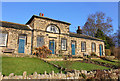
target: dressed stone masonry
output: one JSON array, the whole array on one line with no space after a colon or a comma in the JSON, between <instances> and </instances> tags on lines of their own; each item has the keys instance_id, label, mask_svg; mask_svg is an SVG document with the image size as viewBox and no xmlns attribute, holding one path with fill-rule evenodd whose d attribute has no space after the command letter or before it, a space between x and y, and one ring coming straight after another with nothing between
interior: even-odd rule
<instances>
[{"instance_id":1,"label":"dressed stone masonry","mask_svg":"<svg viewBox=\"0 0 120 81\"><path fill-rule=\"evenodd\" d=\"M69 55L78 56L89 55L93 52L99 56L104 56L105 54L104 41L100 39L89 36L83 35L79 25L78 28L77 33L75 33L69 32L69 27L71 24L66 22L53 19L46 17L40 15L40 16L33 15L30 19L25 25L23 24L11 23L13 22L0 21L0 31L1 29L0 36L0 40L2 40L0 43L0 53L5 52L6 49L11 50L9 49L13 49L15 54L28 54L28 55L32 54L32 49L34 49L36 47L40 47L44 45L48 47L52 52L52 54L59 55ZM7 52L9 52L8 50Z\"/></svg>"}]
</instances>

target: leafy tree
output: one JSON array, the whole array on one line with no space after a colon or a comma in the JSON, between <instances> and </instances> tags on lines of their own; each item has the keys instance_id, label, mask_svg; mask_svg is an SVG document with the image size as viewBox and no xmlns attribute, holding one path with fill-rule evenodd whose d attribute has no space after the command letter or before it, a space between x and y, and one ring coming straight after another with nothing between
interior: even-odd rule
<instances>
[{"instance_id":1,"label":"leafy tree","mask_svg":"<svg viewBox=\"0 0 120 81\"><path fill-rule=\"evenodd\" d=\"M108 34L113 31L113 27L111 23L112 21L113 20L109 17L105 17L105 13L101 12L97 12L94 14L89 15L87 20L82 29L83 34L84 34L95 37L95 35L98 29L101 29L99 30L103 31L104 34Z\"/></svg>"},{"instance_id":2,"label":"leafy tree","mask_svg":"<svg viewBox=\"0 0 120 81\"><path fill-rule=\"evenodd\" d=\"M99 29L98 29L95 35L95 37L101 39L105 41L105 47L106 49L110 49L110 47L115 46L115 45L112 38L109 37L102 32L104 31L102 31Z\"/></svg>"}]
</instances>

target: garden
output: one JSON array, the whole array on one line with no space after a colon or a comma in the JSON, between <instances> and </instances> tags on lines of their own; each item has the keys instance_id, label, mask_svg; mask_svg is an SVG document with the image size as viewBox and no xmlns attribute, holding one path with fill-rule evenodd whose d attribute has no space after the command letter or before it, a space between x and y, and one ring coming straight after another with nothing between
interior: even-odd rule
<instances>
[{"instance_id":1,"label":"garden","mask_svg":"<svg viewBox=\"0 0 120 81\"><path fill-rule=\"evenodd\" d=\"M10 73L14 73L16 75L23 75L21 74L25 71L27 71L27 74L34 74L32 73L36 72L40 74L42 74L46 71L47 73L51 73L53 71L56 73L58 73L62 71L65 72L72 71L76 69L77 70L84 70L88 71L95 70L100 70L117 69L118 67L120 62L118 61L111 61L101 58L103 59L91 59L91 57L98 58L95 54L91 54L93 55L89 58L90 57L84 58L79 58L83 60L78 60L72 61L68 59L76 59L74 58L65 57L63 58L64 57L60 57L64 59L60 61L59 60L57 61L47 61L44 59L48 58L52 58L52 57L51 50L50 50L45 46L42 47L36 48L35 49L33 52L33 55L31 56L36 56L31 58L29 57L9 57L3 56L2 59L2 74L5 75L9 75ZM57 57L55 57L52 59L57 59ZM64 68L64 70L60 69L63 68ZM57 66L59 67L56 67Z\"/></svg>"}]
</instances>

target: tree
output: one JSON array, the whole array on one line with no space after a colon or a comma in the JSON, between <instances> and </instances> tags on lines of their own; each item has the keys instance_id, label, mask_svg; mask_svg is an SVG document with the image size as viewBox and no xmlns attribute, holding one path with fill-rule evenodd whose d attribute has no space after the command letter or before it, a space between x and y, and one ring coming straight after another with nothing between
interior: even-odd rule
<instances>
[{"instance_id":1,"label":"tree","mask_svg":"<svg viewBox=\"0 0 120 81\"><path fill-rule=\"evenodd\" d=\"M120 27L119 25L118 34L118 46L120 49Z\"/></svg>"},{"instance_id":2,"label":"tree","mask_svg":"<svg viewBox=\"0 0 120 81\"><path fill-rule=\"evenodd\" d=\"M112 37L114 41L116 47L120 47L120 26L119 28L116 32L116 33L113 34Z\"/></svg>"},{"instance_id":3,"label":"tree","mask_svg":"<svg viewBox=\"0 0 120 81\"><path fill-rule=\"evenodd\" d=\"M105 41L105 49L109 49L114 46L115 46L115 45L112 38L109 37L102 32L104 31L102 31L99 29L98 29L95 35L95 37L101 39Z\"/></svg>"},{"instance_id":4,"label":"tree","mask_svg":"<svg viewBox=\"0 0 120 81\"><path fill-rule=\"evenodd\" d=\"M95 35L98 29L101 29L99 30L103 31L104 34L108 34L113 31L113 27L111 23L112 21L113 20L109 17L105 17L105 13L101 12L97 12L94 14L89 15L87 20L82 29L83 34L84 34L95 37Z\"/></svg>"},{"instance_id":5,"label":"tree","mask_svg":"<svg viewBox=\"0 0 120 81\"><path fill-rule=\"evenodd\" d=\"M120 59L120 26L116 33L113 34L113 38L115 45L114 49L112 49L113 52L115 56L119 59Z\"/></svg>"}]
</instances>

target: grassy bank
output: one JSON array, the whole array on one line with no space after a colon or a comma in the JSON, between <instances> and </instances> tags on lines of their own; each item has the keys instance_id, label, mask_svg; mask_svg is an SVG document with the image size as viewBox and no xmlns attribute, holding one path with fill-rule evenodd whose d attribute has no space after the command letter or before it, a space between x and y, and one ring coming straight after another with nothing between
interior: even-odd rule
<instances>
[{"instance_id":1,"label":"grassy bank","mask_svg":"<svg viewBox=\"0 0 120 81\"><path fill-rule=\"evenodd\" d=\"M106 69L111 69L107 67L106 67L93 64L87 63L76 62L62 61L52 61L50 62L56 64L65 68L71 69L84 70L90 71L91 70L97 70L97 69L101 70Z\"/></svg>"},{"instance_id":2,"label":"grassy bank","mask_svg":"<svg viewBox=\"0 0 120 81\"><path fill-rule=\"evenodd\" d=\"M10 57L2 57L2 73L5 75L9 75L11 73L15 73L17 75L23 75L21 74L25 71L27 71L27 74L31 74L35 72L36 71L38 73L44 73L44 71L48 71L46 72L49 73L53 70L55 71L55 73L59 72L59 70L53 66L47 63L46 63L43 61L37 58L28 58L26 57L22 58L18 57L20 58Z\"/></svg>"}]
</instances>

